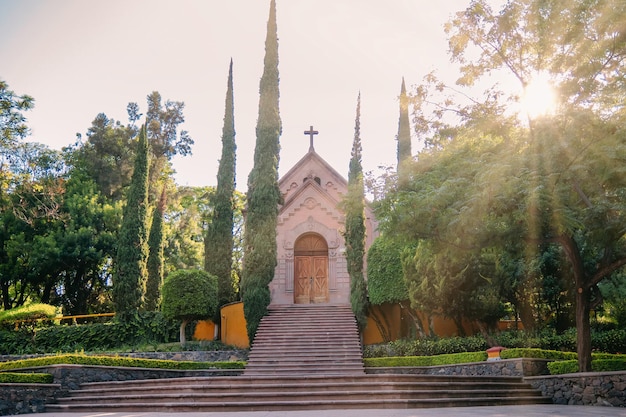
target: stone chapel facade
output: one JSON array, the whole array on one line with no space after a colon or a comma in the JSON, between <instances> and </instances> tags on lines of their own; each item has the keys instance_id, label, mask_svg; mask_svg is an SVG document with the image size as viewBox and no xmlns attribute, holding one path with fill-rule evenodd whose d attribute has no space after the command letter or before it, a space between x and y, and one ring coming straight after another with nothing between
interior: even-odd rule
<instances>
[{"instance_id":1,"label":"stone chapel facade","mask_svg":"<svg viewBox=\"0 0 626 417\"><path fill-rule=\"evenodd\" d=\"M347 181L321 157L314 151L312 138L311 145L307 154L294 165L278 182L285 203L280 207L277 225L277 265L274 278L270 285L271 304L350 304L350 278L348 274L345 253L345 242L343 236L345 220L344 214L338 206L347 192ZM377 225L371 209L367 205L365 210L366 232L366 252L376 236Z\"/></svg>"}]
</instances>

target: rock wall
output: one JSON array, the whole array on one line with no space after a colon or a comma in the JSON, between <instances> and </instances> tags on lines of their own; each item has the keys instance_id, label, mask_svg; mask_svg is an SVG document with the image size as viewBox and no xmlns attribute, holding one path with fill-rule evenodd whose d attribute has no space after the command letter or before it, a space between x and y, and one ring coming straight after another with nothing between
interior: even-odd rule
<instances>
[{"instance_id":1,"label":"rock wall","mask_svg":"<svg viewBox=\"0 0 626 417\"><path fill-rule=\"evenodd\" d=\"M41 413L45 411L45 403L52 402L56 399L60 392L60 386L56 384L38 384L0 383L0 415L13 415L20 414Z\"/></svg>"},{"instance_id":2,"label":"rock wall","mask_svg":"<svg viewBox=\"0 0 626 417\"><path fill-rule=\"evenodd\" d=\"M553 376L531 377L526 379L535 388L541 390L543 395L552 398L555 404L578 405L589 405L622 407L626 407L626 372L620 371L618 372L571 374Z\"/></svg>"}]
</instances>

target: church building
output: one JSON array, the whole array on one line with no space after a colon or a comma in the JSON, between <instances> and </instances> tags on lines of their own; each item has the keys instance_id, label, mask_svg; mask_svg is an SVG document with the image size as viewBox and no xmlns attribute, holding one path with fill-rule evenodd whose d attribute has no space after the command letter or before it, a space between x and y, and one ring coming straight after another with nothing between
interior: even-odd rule
<instances>
[{"instance_id":1,"label":"church building","mask_svg":"<svg viewBox=\"0 0 626 417\"><path fill-rule=\"evenodd\" d=\"M310 146L308 151L278 182L284 201L280 208L277 226L277 246L278 262L274 278L270 285L271 304L350 304L350 278L348 274L345 253L344 229L345 217L340 204L348 188L347 180L315 152L313 141L314 135L319 133L312 128L304 134L310 135ZM365 211L366 233L366 252L376 236L377 227L372 210L367 205Z\"/></svg>"}]
</instances>

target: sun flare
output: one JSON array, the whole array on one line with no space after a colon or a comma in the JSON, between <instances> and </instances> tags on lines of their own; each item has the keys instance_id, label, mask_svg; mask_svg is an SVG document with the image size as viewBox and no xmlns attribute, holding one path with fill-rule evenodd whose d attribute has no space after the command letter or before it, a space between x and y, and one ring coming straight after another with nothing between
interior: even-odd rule
<instances>
[{"instance_id":1,"label":"sun flare","mask_svg":"<svg viewBox=\"0 0 626 417\"><path fill-rule=\"evenodd\" d=\"M521 96L521 104L523 112L529 117L533 118L554 113L556 110L557 103L555 90L551 79L547 73L536 73L524 90Z\"/></svg>"}]
</instances>

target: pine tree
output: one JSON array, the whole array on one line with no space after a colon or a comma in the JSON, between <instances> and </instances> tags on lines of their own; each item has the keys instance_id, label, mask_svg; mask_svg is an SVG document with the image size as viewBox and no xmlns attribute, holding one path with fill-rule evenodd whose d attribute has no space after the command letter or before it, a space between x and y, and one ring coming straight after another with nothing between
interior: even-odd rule
<instances>
[{"instance_id":1,"label":"pine tree","mask_svg":"<svg viewBox=\"0 0 626 417\"><path fill-rule=\"evenodd\" d=\"M348 192L343 202L345 210L345 230L344 235L346 246L347 269L350 277L352 310L356 317L359 327L362 331L367 324L367 312L368 308L367 289L364 276L363 266L365 253L365 219L364 212L365 206L362 162L362 149L360 135L360 116L361 98L359 93L356 113L355 130L348 177Z\"/></svg>"},{"instance_id":2,"label":"pine tree","mask_svg":"<svg viewBox=\"0 0 626 417\"><path fill-rule=\"evenodd\" d=\"M398 130L397 141L397 168L398 176L403 177L404 166L411 157L412 156L411 143L408 103L408 98L406 92L405 81L403 77L402 81L400 99L400 110Z\"/></svg>"},{"instance_id":3,"label":"pine tree","mask_svg":"<svg viewBox=\"0 0 626 417\"><path fill-rule=\"evenodd\" d=\"M244 241L245 252L241 288L248 334L250 341L254 339L261 318L266 314L270 299L269 284L273 278L277 261L276 229L278 212L281 196L278 185L279 139L281 131L281 123L279 111L278 39L277 34L275 0L271 0L265 48L264 70L260 83L259 114L256 129L256 141L254 157L254 165L248 177L247 208Z\"/></svg>"},{"instance_id":4,"label":"pine tree","mask_svg":"<svg viewBox=\"0 0 626 417\"><path fill-rule=\"evenodd\" d=\"M148 254L146 221L148 200L148 145L145 126L143 126L139 134L133 174L131 180L127 201L123 211L123 219L119 236L112 295L118 319L125 321L133 313L142 307L147 275L146 263Z\"/></svg>"},{"instance_id":5,"label":"pine tree","mask_svg":"<svg viewBox=\"0 0 626 417\"><path fill-rule=\"evenodd\" d=\"M166 202L166 190L163 188L158 204L154 208L148 243L149 253L147 261L147 277L145 299L145 309L148 311L158 311L161 303L161 288L163 283L164 273L164 241L163 218Z\"/></svg>"},{"instance_id":6,"label":"pine tree","mask_svg":"<svg viewBox=\"0 0 626 417\"><path fill-rule=\"evenodd\" d=\"M235 300L236 290L236 284L233 280L232 268L233 244L235 173L236 153L234 114L233 81L233 64L231 59L229 71L225 108L224 122L222 136L222 153L219 165L217 179L217 187L213 207L213 214L205 238L205 270L211 274L218 277L218 306L220 307Z\"/></svg>"}]
</instances>

